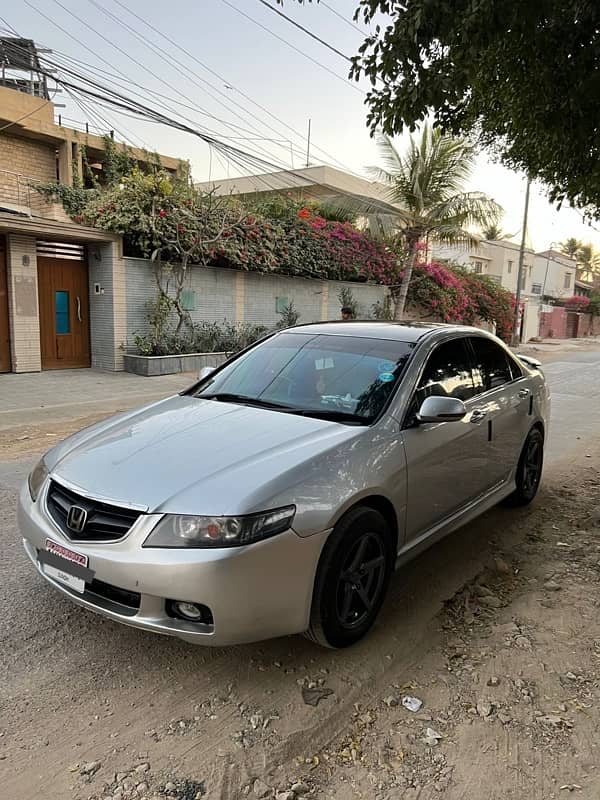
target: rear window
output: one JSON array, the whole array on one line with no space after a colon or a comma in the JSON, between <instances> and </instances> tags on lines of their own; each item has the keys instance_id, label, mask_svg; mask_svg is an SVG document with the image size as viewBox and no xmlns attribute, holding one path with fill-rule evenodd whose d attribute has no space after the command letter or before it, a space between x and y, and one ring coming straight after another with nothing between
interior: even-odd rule
<instances>
[{"instance_id":1,"label":"rear window","mask_svg":"<svg viewBox=\"0 0 600 800\"><path fill-rule=\"evenodd\" d=\"M479 391L489 391L500 387L522 376L522 372L517 364L502 347L492 340L484 337L471 337L470 341L474 354L475 378Z\"/></svg>"}]
</instances>

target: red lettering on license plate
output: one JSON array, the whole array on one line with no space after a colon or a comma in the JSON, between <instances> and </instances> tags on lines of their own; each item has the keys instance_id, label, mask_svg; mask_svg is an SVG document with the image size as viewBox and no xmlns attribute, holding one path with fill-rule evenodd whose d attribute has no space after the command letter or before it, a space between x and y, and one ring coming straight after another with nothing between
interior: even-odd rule
<instances>
[{"instance_id":1,"label":"red lettering on license plate","mask_svg":"<svg viewBox=\"0 0 600 800\"><path fill-rule=\"evenodd\" d=\"M80 565L87 568L88 562L88 557L71 550L56 542L50 539L46 539L46 550L66 560Z\"/></svg>"}]
</instances>

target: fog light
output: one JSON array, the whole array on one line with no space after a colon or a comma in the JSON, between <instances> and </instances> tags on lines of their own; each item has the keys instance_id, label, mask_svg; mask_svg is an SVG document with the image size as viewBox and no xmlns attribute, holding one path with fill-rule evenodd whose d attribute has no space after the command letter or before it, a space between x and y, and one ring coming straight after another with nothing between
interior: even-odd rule
<instances>
[{"instance_id":1,"label":"fog light","mask_svg":"<svg viewBox=\"0 0 600 800\"><path fill-rule=\"evenodd\" d=\"M186 619L197 621L203 617L203 609L197 604L185 602L174 602L174 609L176 613Z\"/></svg>"},{"instance_id":2,"label":"fog light","mask_svg":"<svg viewBox=\"0 0 600 800\"><path fill-rule=\"evenodd\" d=\"M170 616L188 621L209 625L213 625L213 617L209 608L201 604L183 601L168 600L166 608L167 612Z\"/></svg>"}]
</instances>

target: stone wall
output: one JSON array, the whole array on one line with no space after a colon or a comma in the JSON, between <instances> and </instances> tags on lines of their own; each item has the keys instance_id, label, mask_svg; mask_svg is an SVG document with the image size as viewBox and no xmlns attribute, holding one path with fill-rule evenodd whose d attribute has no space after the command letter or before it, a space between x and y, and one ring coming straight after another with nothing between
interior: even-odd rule
<instances>
[{"instance_id":1,"label":"stone wall","mask_svg":"<svg viewBox=\"0 0 600 800\"><path fill-rule=\"evenodd\" d=\"M377 285L308 279L207 267L190 268L187 288L192 293L189 297L195 307L190 313L194 321L245 323L274 326L280 318L277 306L291 301L300 315L299 323L305 323L330 319L340 319L340 303L338 295L344 285L352 291L359 308L359 316L372 316L372 305L385 298L386 288ZM157 291L152 264L145 259L125 258L127 309L127 336L125 342L127 349L133 349L132 333L145 333L147 328L145 303L156 298Z\"/></svg>"}]
</instances>

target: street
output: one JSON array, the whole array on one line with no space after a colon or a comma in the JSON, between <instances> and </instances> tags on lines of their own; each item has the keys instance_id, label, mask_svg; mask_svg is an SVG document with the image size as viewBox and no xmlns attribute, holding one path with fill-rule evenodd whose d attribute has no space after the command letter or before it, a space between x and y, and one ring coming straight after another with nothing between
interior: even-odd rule
<instances>
[{"instance_id":1,"label":"street","mask_svg":"<svg viewBox=\"0 0 600 800\"><path fill-rule=\"evenodd\" d=\"M41 581L25 557L15 523L16 489L50 439L40 437L21 455L0 461L0 533L3 556L1 563L0 634L3 650L0 679L0 778L3 796L10 800L163 797L170 782L172 797L238 798L272 788L282 792L299 780L319 798L430 798L442 795L449 800L563 797L567 788L584 798L600 797L597 750L598 722L600 636L595 595L600 551L595 543L583 549L573 569L558 577L561 549L569 553L576 530L599 537L593 515L598 497L600 349L565 352L543 366L552 391L552 421L544 487L534 508L519 512L498 508L436 546L397 574L376 629L362 644L344 652L325 651L298 637L227 649L202 649L117 625L74 606ZM470 597L477 596L480 575L503 603L496 616L473 615ZM511 680L525 720L513 710L502 721L497 709L514 701L467 698L467 691L501 696ZM406 692L426 699L422 714L414 716L391 700ZM558 672L575 676L561 698L542 682ZM440 746L427 749L415 732L418 725L440 731ZM303 701L302 688L332 689L315 707ZM590 650L567 659L578 640ZM573 696L584 711L572 722ZM528 596L545 588L544 605ZM542 635L540 613L550 618ZM593 550L594 573L586 560ZM477 762L477 779L468 769ZM535 671L539 685L526 676Z\"/></svg>"}]
</instances>

